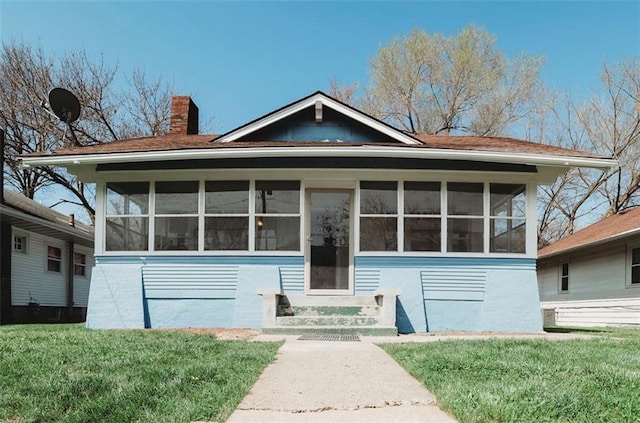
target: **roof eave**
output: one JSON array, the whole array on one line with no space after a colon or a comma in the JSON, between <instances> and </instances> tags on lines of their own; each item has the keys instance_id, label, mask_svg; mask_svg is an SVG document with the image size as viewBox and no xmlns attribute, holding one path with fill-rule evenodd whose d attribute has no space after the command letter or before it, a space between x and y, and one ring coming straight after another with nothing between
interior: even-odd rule
<instances>
[{"instance_id":1,"label":"roof eave","mask_svg":"<svg viewBox=\"0 0 640 423\"><path fill-rule=\"evenodd\" d=\"M544 259L551 258L568 254L575 252L579 250L592 247L596 247L607 243L617 241L621 239L635 235L640 235L640 228L636 228L628 231L605 238L572 247L567 248L556 251L546 254L538 256L538 259Z\"/></svg>"},{"instance_id":2,"label":"roof eave","mask_svg":"<svg viewBox=\"0 0 640 423\"><path fill-rule=\"evenodd\" d=\"M82 230L69 225L68 227L61 224L57 224L42 218L28 214L3 204L0 204L0 214L1 214L37 224L48 228L74 237L81 238L92 243L93 243L94 238L93 234L90 234Z\"/></svg>"}]
</instances>

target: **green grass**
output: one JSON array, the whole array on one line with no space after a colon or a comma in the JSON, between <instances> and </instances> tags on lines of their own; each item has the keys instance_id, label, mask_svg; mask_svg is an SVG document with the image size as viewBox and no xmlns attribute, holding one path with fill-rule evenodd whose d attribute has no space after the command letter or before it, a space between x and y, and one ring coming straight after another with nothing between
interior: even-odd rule
<instances>
[{"instance_id":1,"label":"green grass","mask_svg":"<svg viewBox=\"0 0 640 423\"><path fill-rule=\"evenodd\" d=\"M0 327L0 421L25 422L186 422L197 420L224 421L234 410L265 367L272 362L280 344L216 340L214 336L165 331L121 330L96 331L86 329L79 325L25 325Z\"/></svg>"},{"instance_id":2,"label":"green grass","mask_svg":"<svg viewBox=\"0 0 640 423\"><path fill-rule=\"evenodd\" d=\"M565 341L493 339L471 341L455 340L416 344L384 344L380 346L435 394L441 407L463 422L640 422L640 330L596 329L589 334L603 334L597 338Z\"/></svg>"}]
</instances>

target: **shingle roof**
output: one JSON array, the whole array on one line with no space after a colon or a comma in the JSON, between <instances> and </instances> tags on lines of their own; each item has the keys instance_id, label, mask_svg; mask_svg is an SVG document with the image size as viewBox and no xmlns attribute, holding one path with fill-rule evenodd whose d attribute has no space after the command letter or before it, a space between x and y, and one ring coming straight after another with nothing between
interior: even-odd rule
<instances>
[{"instance_id":1,"label":"shingle roof","mask_svg":"<svg viewBox=\"0 0 640 423\"><path fill-rule=\"evenodd\" d=\"M29 198L13 191L7 189L3 189L4 205L23 213L32 216L42 219L64 228L70 228L69 216L58 212L40 204ZM87 237L93 237L93 229L91 226L75 221L73 226L79 231L85 233Z\"/></svg>"},{"instance_id":2,"label":"shingle roof","mask_svg":"<svg viewBox=\"0 0 640 423\"><path fill-rule=\"evenodd\" d=\"M216 135L178 135L174 134L121 140L90 146L65 148L49 153L34 153L29 156L53 156L128 153L198 149L226 149L259 147L263 148L276 147L299 147L320 146L327 147L351 145L357 146L363 143L295 141L240 141L225 143L215 143ZM399 143L375 143L375 145L384 145L402 148L425 148L476 151L494 151L498 153L524 153L573 157L598 158L605 158L594 153L579 151L538 143L503 137L456 136L416 135L414 137L423 143L418 145L411 145Z\"/></svg>"},{"instance_id":3,"label":"shingle roof","mask_svg":"<svg viewBox=\"0 0 640 423\"><path fill-rule=\"evenodd\" d=\"M635 234L640 235L640 206L634 208L608 217L550 245L539 250L538 254L539 258L543 258L568 252L579 248L583 248L617 238L621 236L631 236Z\"/></svg>"}]
</instances>

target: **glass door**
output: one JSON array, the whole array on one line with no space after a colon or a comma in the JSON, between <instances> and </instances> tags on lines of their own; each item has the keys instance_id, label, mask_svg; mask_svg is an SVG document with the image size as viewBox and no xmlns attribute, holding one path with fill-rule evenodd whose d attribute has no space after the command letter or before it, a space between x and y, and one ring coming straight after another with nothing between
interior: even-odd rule
<instances>
[{"instance_id":1,"label":"glass door","mask_svg":"<svg viewBox=\"0 0 640 423\"><path fill-rule=\"evenodd\" d=\"M351 279L350 274L352 253L351 244L352 229L351 220L352 190L308 190L307 195L307 259L308 291L322 294L351 293Z\"/></svg>"}]
</instances>

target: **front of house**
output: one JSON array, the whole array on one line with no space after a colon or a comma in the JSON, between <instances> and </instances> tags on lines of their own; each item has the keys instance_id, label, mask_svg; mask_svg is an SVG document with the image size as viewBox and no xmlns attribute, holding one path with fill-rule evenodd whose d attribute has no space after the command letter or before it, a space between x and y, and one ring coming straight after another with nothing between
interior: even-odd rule
<instances>
[{"instance_id":1,"label":"front of house","mask_svg":"<svg viewBox=\"0 0 640 423\"><path fill-rule=\"evenodd\" d=\"M614 161L579 152L506 138L410 136L318 91L223 135L197 135L197 109L188 97L173 97L171 134L69 149L22 159L27 166L48 165L65 166L84 181L96 183L96 264L92 276L87 325L94 328L192 327L243 327L272 329L280 324L283 305L310 304L336 305L367 304L382 307L379 324L396 327L399 332L460 331L539 332L542 328L536 278L536 187L548 183L572 166L608 168Z\"/></svg>"}]
</instances>

